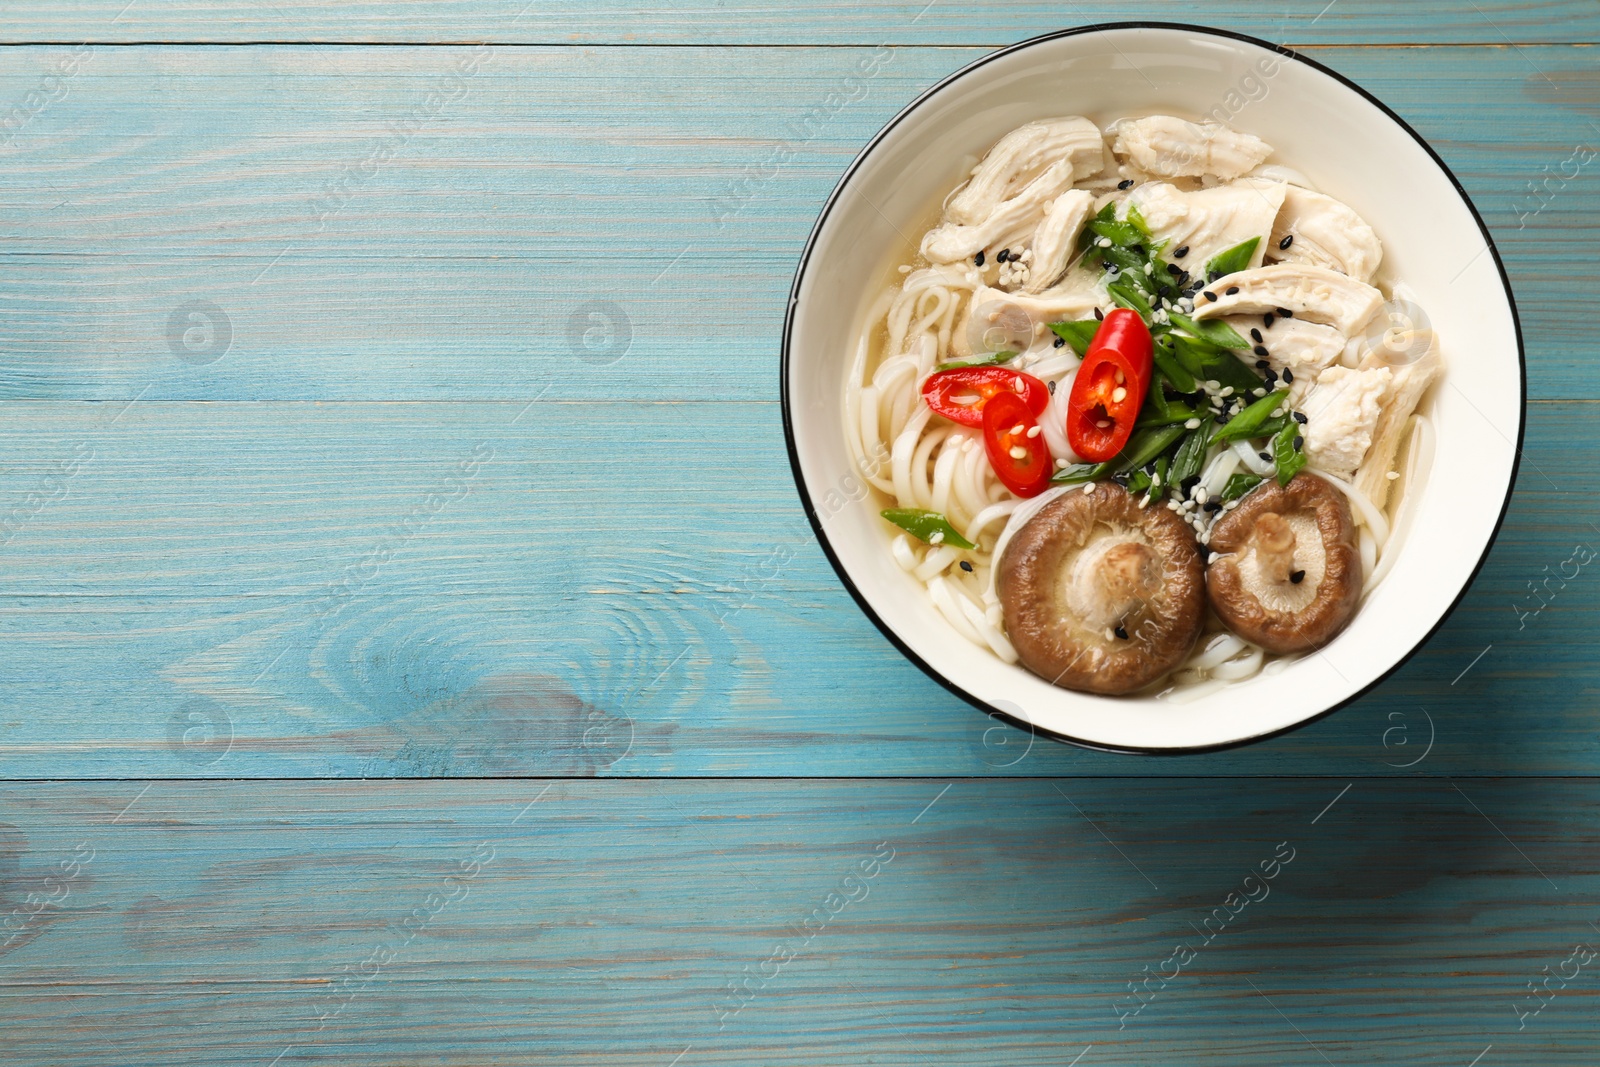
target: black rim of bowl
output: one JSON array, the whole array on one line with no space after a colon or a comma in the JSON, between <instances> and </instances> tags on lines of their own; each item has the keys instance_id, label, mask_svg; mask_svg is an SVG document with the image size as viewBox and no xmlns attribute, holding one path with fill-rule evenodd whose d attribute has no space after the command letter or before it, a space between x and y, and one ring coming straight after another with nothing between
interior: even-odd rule
<instances>
[{"instance_id":1,"label":"black rim of bowl","mask_svg":"<svg viewBox=\"0 0 1600 1067\"><path fill-rule=\"evenodd\" d=\"M1130 21L1092 24L1033 37L985 55L944 78L920 94L888 122L855 157L829 195L807 239L798 264L785 315L780 360L780 395L786 446L795 483L808 520L830 564L863 613L904 656L945 689L982 712L1029 732L1090 750L1123 754L1180 756L1227 750L1279 737L1318 721L1364 696L1406 664L1433 637L1455 611L1478 576L1503 527L1519 473L1526 427L1527 383L1526 352L1519 315L1510 280L1493 237L1464 186L1436 151L1400 116L1366 89L1338 72L1291 49L1241 33L1183 23ZM1145 29L1172 31L1224 38L1253 45L1314 69L1361 95L1407 133L1428 155L1453 186L1476 223L1499 274L1515 332L1519 373L1518 428L1510 476L1495 524L1479 558L1446 609L1430 629L1390 667L1353 694L1323 710L1279 729L1212 745L1152 748L1104 744L1063 734L1011 716L954 683L917 654L879 616L855 584L828 539L803 476L794 433L789 382L792 330L801 287L819 234L850 180L881 141L929 98L992 61L1049 41L1103 31Z\"/></svg>"}]
</instances>

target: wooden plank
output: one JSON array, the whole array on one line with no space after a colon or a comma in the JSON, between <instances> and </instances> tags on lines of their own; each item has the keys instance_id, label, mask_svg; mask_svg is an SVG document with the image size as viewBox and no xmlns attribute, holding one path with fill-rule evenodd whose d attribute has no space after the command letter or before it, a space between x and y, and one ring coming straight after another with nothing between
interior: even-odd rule
<instances>
[{"instance_id":1,"label":"wooden plank","mask_svg":"<svg viewBox=\"0 0 1600 1067\"><path fill-rule=\"evenodd\" d=\"M388 164L360 173L372 153L395 148L389 130L414 114L474 48L101 48L82 62L64 93L15 131L0 176L1 397L83 399L528 399L687 398L774 399L781 314L798 252L822 202L852 155L905 101L982 50L868 49L495 48L468 79L466 92L405 138ZM1460 174L1496 232L1523 306L1537 397L1600 397L1586 345L1600 302L1584 273L1600 220L1600 192L1591 165L1566 178L1575 147L1600 143L1595 54L1589 48L1342 49L1315 53L1379 94L1422 130ZM24 100L68 49L6 51L0 98ZM209 300L227 320L225 345L192 302ZM876 72L849 102L837 90L865 64ZM781 146L793 162L766 166Z\"/></svg>"},{"instance_id":2,"label":"wooden plank","mask_svg":"<svg viewBox=\"0 0 1600 1067\"><path fill-rule=\"evenodd\" d=\"M1375 775L1429 753L1418 774L1595 774L1600 761L1591 708L1600 680L1587 635L1600 593L1577 545L1600 549L1600 445L1593 437L1594 404L1534 404L1523 475L1505 532L1465 604L1413 662L1365 701L1291 737L1234 753L1158 762L1092 754L999 730L923 676L877 634L847 595L813 541L792 488L775 404L594 404L513 404L119 404L11 403L0 436L6 544L0 547L0 772L10 777L161 776L1061 774L1283 773Z\"/></svg>"},{"instance_id":3,"label":"wooden plank","mask_svg":"<svg viewBox=\"0 0 1600 1067\"><path fill-rule=\"evenodd\" d=\"M426 0L403 5L302 0L294 4L222 0L192 0L178 4L133 0L67 0L46 6L14 5L0 15L0 38L7 41L190 42L308 41L413 43L438 41L642 44L1003 44L1063 27L1136 18L1206 24L1288 43L1600 41L1600 13L1583 0L1488 0L1463 6L1438 0L1401 6L1372 0L1290 0L1267 11L1244 0L1226 0L1200 8L1173 0L1150 0L1136 8L1105 2L1077 2L1065 7L1034 0L1018 3L875 0L798 5L744 0L671 4L644 9L625 3L528 3L524 0Z\"/></svg>"},{"instance_id":4,"label":"wooden plank","mask_svg":"<svg viewBox=\"0 0 1600 1067\"><path fill-rule=\"evenodd\" d=\"M1600 1033L1593 970L1574 961L1574 945L1597 946L1600 786L1588 781L1374 781L1262 780L1091 781L681 782L290 783L25 784L0 791L0 893L13 925L0 956L0 1009L8 1066L73 1067L107 1064L107 1035L115 1035L117 1064L440 1064L860 1064L864 1063L1185 1064L1249 1067L1328 1063L1590 1065ZM1527 985L1573 969L1536 1002Z\"/></svg>"}]
</instances>

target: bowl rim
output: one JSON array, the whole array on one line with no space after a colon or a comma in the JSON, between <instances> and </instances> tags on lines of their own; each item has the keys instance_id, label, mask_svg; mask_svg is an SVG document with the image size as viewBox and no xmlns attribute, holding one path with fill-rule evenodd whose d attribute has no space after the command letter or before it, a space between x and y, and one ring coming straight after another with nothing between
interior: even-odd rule
<instances>
[{"instance_id":1,"label":"bowl rim","mask_svg":"<svg viewBox=\"0 0 1600 1067\"><path fill-rule=\"evenodd\" d=\"M979 711L1025 731L1088 750L1126 755L1181 756L1228 750L1283 736L1320 720L1362 698L1408 663L1454 613L1476 580L1504 526L1522 462L1527 420L1527 365L1525 340L1511 281L1493 236L1461 181L1428 142L1388 105L1350 78L1290 48L1238 32L1188 23L1137 20L1094 23L1035 36L988 53L934 83L901 109L857 153L828 196L802 250L788 298L781 341L779 377L783 430L792 474L804 511L816 538L833 569L862 612L899 652L938 684ZM1331 77L1372 104L1417 143L1450 182L1477 225L1500 278L1515 333L1519 380L1517 437L1504 496L1492 529L1475 564L1454 597L1427 632L1389 667L1351 695L1321 711L1282 728L1210 745L1150 748L1094 742L1045 728L1008 714L962 688L923 659L878 615L851 577L830 542L805 481L794 430L789 380L792 338L800 292L818 237L849 182L884 138L935 94L996 59L1051 41L1098 32L1142 29L1166 30L1229 39L1265 49Z\"/></svg>"}]
</instances>

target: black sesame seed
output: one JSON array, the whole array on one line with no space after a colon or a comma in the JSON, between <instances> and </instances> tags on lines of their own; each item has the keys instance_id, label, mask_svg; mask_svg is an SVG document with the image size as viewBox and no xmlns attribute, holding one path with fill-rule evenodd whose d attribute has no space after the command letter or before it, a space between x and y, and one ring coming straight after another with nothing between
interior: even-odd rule
<instances>
[{"instance_id":1,"label":"black sesame seed","mask_svg":"<svg viewBox=\"0 0 1600 1067\"><path fill-rule=\"evenodd\" d=\"M1052 396L1055 392L1057 383L1053 380L1047 382L1047 389Z\"/></svg>"},{"instance_id":2,"label":"black sesame seed","mask_svg":"<svg viewBox=\"0 0 1600 1067\"><path fill-rule=\"evenodd\" d=\"M1269 453L1263 451L1258 453L1258 457L1267 462L1272 462L1273 458Z\"/></svg>"},{"instance_id":3,"label":"black sesame seed","mask_svg":"<svg viewBox=\"0 0 1600 1067\"><path fill-rule=\"evenodd\" d=\"M1219 299L1215 294L1207 290L1202 295L1208 300L1214 302Z\"/></svg>"},{"instance_id":4,"label":"black sesame seed","mask_svg":"<svg viewBox=\"0 0 1600 1067\"><path fill-rule=\"evenodd\" d=\"M959 565L962 570L969 573L973 572L973 566L969 561L961 560Z\"/></svg>"},{"instance_id":5,"label":"black sesame seed","mask_svg":"<svg viewBox=\"0 0 1600 1067\"><path fill-rule=\"evenodd\" d=\"M974 262L977 267L983 267L985 263L985 252L981 250L974 255Z\"/></svg>"},{"instance_id":6,"label":"black sesame seed","mask_svg":"<svg viewBox=\"0 0 1600 1067\"><path fill-rule=\"evenodd\" d=\"M1285 319L1289 319L1293 317L1293 313L1291 310L1280 307L1275 309L1279 317Z\"/></svg>"},{"instance_id":7,"label":"black sesame seed","mask_svg":"<svg viewBox=\"0 0 1600 1067\"><path fill-rule=\"evenodd\" d=\"M1305 570L1295 570L1290 575L1290 581L1294 584L1300 584L1303 580L1305 576Z\"/></svg>"},{"instance_id":8,"label":"black sesame seed","mask_svg":"<svg viewBox=\"0 0 1600 1067\"><path fill-rule=\"evenodd\" d=\"M1271 313L1268 313L1263 316L1263 323L1264 327L1269 328L1273 325L1275 318Z\"/></svg>"},{"instance_id":9,"label":"black sesame seed","mask_svg":"<svg viewBox=\"0 0 1600 1067\"><path fill-rule=\"evenodd\" d=\"M1121 624L1114 629L1115 636L1122 640L1128 640L1129 636L1125 628Z\"/></svg>"},{"instance_id":10,"label":"black sesame seed","mask_svg":"<svg viewBox=\"0 0 1600 1067\"><path fill-rule=\"evenodd\" d=\"M1184 271L1179 274L1178 278L1180 285L1187 287L1191 281L1191 277L1187 271Z\"/></svg>"},{"instance_id":11,"label":"black sesame seed","mask_svg":"<svg viewBox=\"0 0 1600 1067\"><path fill-rule=\"evenodd\" d=\"M1265 357L1269 354L1267 349L1262 345L1256 345L1253 349L1253 353L1261 357Z\"/></svg>"},{"instance_id":12,"label":"black sesame seed","mask_svg":"<svg viewBox=\"0 0 1600 1067\"><path fill-rule=\"evenodd\" d=\"M1240 287L1236 286L1232 286L1225 291L1225 295L1236 295L1240 291Z\"/></svg>"},{"instance_id":13,"label":"black sesame seed","mask_svg":"<svg viewBox=\"0 0 1600 1067\"><path fill-rule=\"evenodd\" d=\"M1104 314L1102 310L1097 306L1094 310L1095 319L1100 320L1104 320Z\"/></svg>"},{"instance_id":14,"label":"black sesame seed","mask_svg":"<svg viewBox=\"0 0 1600 1067\"><path fill-rule=\"evenodd\" d=\"M1278 379L1278 375L1276 371L1268 369L1265 376L1265 383L1270 389L1275 387Z\"/></svg>"},{"instance_id":15,"label":"black sesame seed","mask_svg":"<svg viewBox=\"0 0 1600 1067\"><path fill-rule=\"evenodd\" d=\"M1213 500L1208 500L1202 507L1204 511L1213 513L1221 510L1222 506L1221 502Z\"/></svg>"},{"instance_id":16,"label":"black sesame seed","mask_svg":"<svg viewBox=\"0 0 1600 1067\"><path fill-rule=\"evenodd\" d=\"M1294 379L1291 369L1286 367L1282 372L1283 381L1287 384L1292 384Z\"/></svg>"},{"instance_id":17,"label":"black sesame seed","mask_svg":"<svg viewBox=\"0 0 1600 1067\"><path fill-rule=\"evenodd\" d=\"M1126 179L1120 182L1119 181L1117 188L1120 190L1126 190L1132 187L1135 183L1133 179Z\"/></svg>"},{"instance_id":18,"label":"black sesame seed","mask_svg":"<svg viewBox=\"0 0 1600 1067\"><path fill-rule=\"evenodd\" d=\"M1300 451L1302 449L1304 441L1303 436L1297 434L1293 440L1293 446L1296 451Z\"/></svg>"},{"instance_id":19,"label":"black sesame seed","mask_svg":"<svg viewBox=\"0 0 1600 1067\"><path fill-rule=\"evenodd\" d=\"M1219 554L1207 546L1201 546L1200 549L1203 563L1209 563L1212 558Z\"/></svg>"},{"instance_id":20,"label":"black sesame seed","mask_svg":"<svg viewBox=\"0 0 1600 1067\"><path fill-rule=\"evenodd\" d=\"M1053 343L1053 346L1057 348L1063 347L1066 343L1064 338L1057 337Z\"/></svg>"},{"instance_id":21,"label":"black sesame seed","mask_svg":"<svg viewBox=\"0 0 1600 1067\"><path fill-rule=\"evenodd\" d=\"M1174 263L1169 263L1165 265L1166 271L1173 276L1177 276L1183 273L1181 267Z\"/></svg>"},{"instance_id":22,"label":"black sesame seed","mask_svg":"<svg viewBox=\"0 0 1600 1067\"><path fill-rule=\"evenodd\" d=\"M1194 475L1181 481L1181 488L1186 496L1200 480L1198 475Z\"/></svg>"},{"instance_id":23,"label":"black sesame seed","mask_svg":"<svg viewBox=\"0 0 1600 1067\"><path fill-rule=\"evenodd\" d=\"M1258 359L1254 365L1259 369L1267 369L1271 366L1267 359Z\"/></svg>"},{"instance_id":24,"label":"black sesame seed","mask_svg":"<svg viewBox=\"0 0 1600 1067\"><path fill-rule=\"evenodd\" d=\"M1308 418L1304 413L1296 411L1292 413L1292 416L1295 421L1303 425L1308 424Z\"/></svg>"},{"instance_id":25,"label":"black sesame seed","mask_svg":"<svg viewBox=\"0 0 1600 1067\"><path fill-rule=\"evenodd\" d=\"M1278 247L1281 250L1287 250L1291 245L1295 237L1291 234L1286 236L1279 242Z\"/></svg>"},{"instance_id":26,"label":"black sesame seed","mask_svg":"<svg viewBox=\"0 0 1600 1067\"><path fill-rule=\"evenodd\" d=\"M1174 251L1173 256L1176 259L1181 259L1189 252L1189 246L1185 245Z\"/></svg>"},{"instance_id":27,"label":"black sesame seed","mask_svg":"<svg viewBox=\"0 0 1600 1067\"><path fill-rule=\"evenodd\" d=\"M1251 328L1250 335L1253 341L1259 344L1263 341L1263 337L1259 329L1255 328Z\"/></svg>"},{"instance_id":28,"label":"black sesame seed","mask_svg":"<svg viewBox=\"0 0 1600 1067\"><path fill-rule=\"evenodd\" d=\"M1012 254L1008 247L1007 249L1000 250L996 257L998 262L1005 262L1012 259Z\"/></svg>"},{"instance_id":29,"label":"black sesame seed","mask_svg":"<svg viewBox=\"0 0 1600 1067\"><path fill-rule=\"evenodd\" d=\"M1130 250L1136 254L1142 255L1146 252L1141 243L1136 243L1130 246Z\"/></svg>"}]
</instances>

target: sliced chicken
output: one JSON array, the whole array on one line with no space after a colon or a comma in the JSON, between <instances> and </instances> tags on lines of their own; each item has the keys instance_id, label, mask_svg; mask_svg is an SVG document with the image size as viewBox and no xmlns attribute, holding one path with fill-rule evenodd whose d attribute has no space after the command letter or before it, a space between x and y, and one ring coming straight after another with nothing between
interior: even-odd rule
<instances>
[{"instance_id":1,"label":"sliced chicken","mask_svg":"<svg viewBox=\"0 0 1600 1067\"><path fill-rule=\"evenodd\" d=\"M1347 338L1333 327L1298 318L1276 319L1269 328L1259 316L1231 316L1224 320L1240 335L1267 352L1264 357L1258 352L1240 355L1249 363L1264 358L1279 376L1287 369L1291 376L1289 398L1292 406L1297 406L1323 371L1338 361L1347 345Z\"/></svg>"},{"instance_id":2,"label":"sliced chicken","mask_svg":"<svg viewBox=\"0 0 1600 1067\"><path fill-rule=\"evenodd\" d=\"M1323 194L1290 185L1271 234L1269 253L1273 261L1308 264L1338 271L1362 282L1370 281L1382 258L1381 244L1372 228L1346 204ZM1288 248L1281 247L1287 239Z\"/></svg>"},{"instance_id":3,"label":"sliced chicken","mask_svg":"<svg viewBox=\"0 0 1600 1067\"><path fill-rule=\"evenodd\" d=\"M1073 181L1073 167L1070 161L1062 160L1049 166L1011 198L1000 203L980 221L971 224L948 221L925 234L920 251L931 263L949 263L974 256L980 251L998 252L1014 244L1018 251L1044 218L1044 205L1068 191Z\"/></svg>"},{"instance_id":4,"label":"sliced chicken","mask_svg":"<svg viewBox=\"0 0 1600 1067\"><path fill-rule=\"evenodd\" d=\"M1045 289L1062 278L1076 251L1078 236L1094 209L1096 197L1086 190L1071 190L1057 197L1031 238L1031 275L1026 290L1034 292Z\"/></svg>"},{"instance_id":5,"label":"sliced chicken","mask_svg":"<svg viewBox=\"0 0 1600 1067\"><path fill-rule=\"evenodd\" d=\"M1369 448L1394 376L1386 366L1361 369L1333 366L1322 372L1300 409L1308 419L1303 431L1305 456L1312 467L1348 477L1360 466Z\"/></svg>"},{"instance_id":6,"label":"sliced chicken","mask_svg":"<svg viewBox=\"0 0 1600 1067\"><path fill-rule=\"evenodd\" d=\"M1083 117L1063 117L1027 123L1007 134L991 148L974 170L971 179L947 202L944 218L957 224L972 225L987 219L1002 202L1015 196L1049 167L1059 162L1067 162L1073 175L1069 183L1100 173L1105 168L1105 145L1098 128Z\"/></svg>"},{"instance_id":7,"label":"sliced chicken","mask_svg":"<svg viewBox=\"0 0 1600 1067\"><path fill-rule=\"evenodd\" d=\"M1349 336L1367 323L1383 304L1383 296L1378 289L1336 271L1306 264L1282 263L1237 272L1210 283L1205 290L1217 298L1212 301L1203 292L1196 300L1195 318L1203 319L1237 315L1260 315L1285 309L1295 317L1329 325Z\"/></svg>"},{"instance_id":8,"label":"sliced chicken","mask_svg":"<svg viewBox=\"0 0 1600 1067\"><path fill-rule=\"evenodd\" d=\"M1094 291L1074 285L1062 286L1035 294L1011 293L985 286L976 289L970 301L970 313L981 328L984 323L999 323L1019 308L1034 323L1034 338L1042 337L1049 324L1067 321L1078 321L1092 318L1096 307L1100 306Z\"/></svg>"},{"instance_id":9,"label":"sliced chicken","mask_svg":"<svg viewBox=\"0 0 1600 1067\"><path fill-rule=\"evenodd\" d=\"M1387 477L1393 466L1396 455L1405 437L1408 421L1429 387L1443 370L1443 362L1439 353L1436 338L1430 337L1423 355L1412 362L1396 365L1386 362L1384 352L1380 349L1369 354L1362 364L1363 371L1383 369L1392 374L1388 395L1381 414L1372 432L1371 444L1354 480L1356 486L1380 510L1385 507L1392 480Z\"/></svg>"},{"instance_id":10,"label":"sliced chicken","mask_svg":"<svg viewBox=\"0 0 1600 1067\"><path fill-rule=\"evenodd\" d=\"M1165 256L1199 278L1210 258L1253 237L1261 239L1251 260L1252 267L1261 263L1269 233L1283 202L1285 185L1261 179L1245 179L1206 189L1185 191L1165 182L1138 186L1127 195L1126 202L1136 207L1156 240L1166 243ZM1173 259L1173 252L1186 246L1188 250L1182 259Z\"/></svg>"},{"instance_id":11,"label":"sliced chicken","mask_svg":"<svg viewBox=\"0 0 1600 1067\"><path fill-rule=\"evenodd\" d=\"M1113 135L1112 150L1116 156L1146 174L1166 178L1213 176L1226 180L1236 179L1260 165L1272 152L1271 146L1251 135L1214 122L1198 124L1167 115L1156 115L1117 122L1109 132Z\"/></svg>"}]
</instances>

